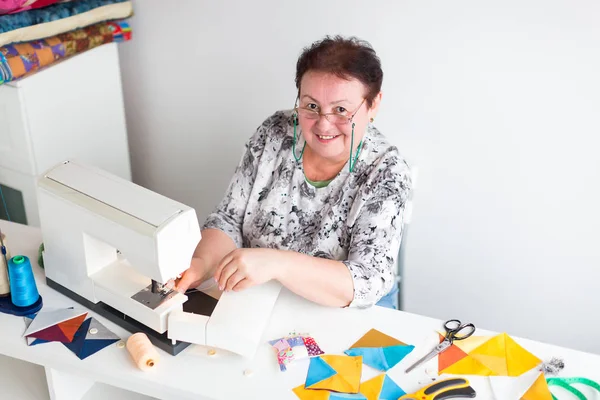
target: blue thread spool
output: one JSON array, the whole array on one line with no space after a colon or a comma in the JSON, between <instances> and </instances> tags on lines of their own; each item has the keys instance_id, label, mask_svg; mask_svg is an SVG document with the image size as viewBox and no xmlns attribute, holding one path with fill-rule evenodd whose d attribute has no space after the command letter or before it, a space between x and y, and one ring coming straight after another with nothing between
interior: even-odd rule
<instances>
[{"instance_id":1,"label":"blue thread spool","mask_svg":"<svg viewBox=\"0 0 600 400\"><path fill-rule=\"evenodd\" d=\"M18 255L11 258L8 265L10 285L12 299L12 303L18 307L28 307L35 303L40 297L35 281L33 273L29 259L26 256Z\"/></svg>"}]
</instances>

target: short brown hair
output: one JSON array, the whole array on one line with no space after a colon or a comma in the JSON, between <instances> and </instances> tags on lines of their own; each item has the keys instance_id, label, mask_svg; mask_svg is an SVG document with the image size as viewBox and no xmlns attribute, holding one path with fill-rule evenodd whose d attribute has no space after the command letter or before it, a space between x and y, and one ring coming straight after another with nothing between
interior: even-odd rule
<instances>
[{"instance_id":1,"label":"short brown hair","mask_svg":"<svg viewBox=\"0 0 600 400\"><path fill-rule=\"evenodd\" d=\"M354 78L363 83L367 88L366 99L368 107L372 106L373 101L381 89L383 77L380 60L369 43L356 37L344 38L338 35L333 37L327 36L304 49L297 62L295 82L299 92L302 77L308 70L330 73L345 79Z\"/></svg>"}]
</instances>

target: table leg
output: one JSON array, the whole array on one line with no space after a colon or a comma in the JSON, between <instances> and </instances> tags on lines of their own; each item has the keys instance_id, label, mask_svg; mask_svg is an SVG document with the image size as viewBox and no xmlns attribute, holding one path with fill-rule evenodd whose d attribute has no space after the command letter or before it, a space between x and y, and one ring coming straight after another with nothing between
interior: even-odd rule
<instances>
[{"instance_id":1,"label":"table leg","mask_svg":"<svg viewBox=\"0 0 600 400\"><path fill-rule=\"evenodd\" d=\"M50 400L81 400L83 397L95 383L93 380L47 367L45 369L47 382L50 396Z\"/></svg>"}]
</instances>

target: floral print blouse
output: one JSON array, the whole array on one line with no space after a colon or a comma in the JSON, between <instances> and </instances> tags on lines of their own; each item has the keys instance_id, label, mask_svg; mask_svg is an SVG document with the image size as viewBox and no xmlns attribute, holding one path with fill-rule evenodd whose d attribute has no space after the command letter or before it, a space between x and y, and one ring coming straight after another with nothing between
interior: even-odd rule
<instances>
[{"instance_id":1,"label":"floral print blouse","mask_svg":"<svg viewBox=\"0 0 600 400\"><path fill-rule=\"evenodd\" d=\"M337 260L346 265L353 279L354 297L350 307L368 307L375 304L395 286L396 265L402 234L405 205L410 194L411 180L409 167L396 148L370 123L352 173L347 166L325 187L317 188L307 183L301 162L297 162L292 152L293 135L292 110L277 112L265 120L246 143L245 151L222 200L203 224L203 228L217 228L231 237L238 247L251 248L270 248L295 251L316 257ZM301 138L296 147L298 157L304 143Z\"/></svg>"}]
</instances>

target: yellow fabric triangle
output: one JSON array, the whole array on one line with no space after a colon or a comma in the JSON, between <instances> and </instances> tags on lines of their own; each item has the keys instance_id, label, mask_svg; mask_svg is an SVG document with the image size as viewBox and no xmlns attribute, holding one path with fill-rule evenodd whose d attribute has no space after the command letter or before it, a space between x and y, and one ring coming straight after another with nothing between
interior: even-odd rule
<instances>
[{"instance_id":1,"label":"yellow fabric triangle","mask_svg":"<svg viewBox=\"0 0 600 400\"><path fill-rule=\"evenodd\" d=\"M343 393L358 393L362 370L362 356L324 355L320 357L332 368L337 372L334 376L330 377L310 386L310 389L327 389Z\"/></svg>"},{"instance_id":2,"label":"yellow fabric triangle","mask_svg":"<svg viewBox=\"0 0 600 400\"><path fill-rule=\"evenodd\" d=\"M468 338L463 340L456 340L452 343L463 351L468 354L475 349L492 338L492 336L472 336Z\"/></svg>"},{"instance_id":3,"label":"yellow fabric triangle","mask_svg":"<svg viewBox=\"0 0 600 400\"><path fill-rule=\"evenodd\" d=\"M510 336L506 335L505 341L506 349L506 354L509 376L519 376L524 373L539 365L542 361L534 355L515 342Z\"/></svg>"},{"instance_id":4,"label":"yellow fabric triangle","mask_svg":"<svg viewBox=\"0 0 600 400\"><path fill-rule=\"evenodd\" d=\"M359 388L360 393L364 395L367 400L378 400L380 396L386 374L381 374L377 376L360 384L360 390Z\"/></svg>"},{"instance_id":5,"label":"yellow fabric triangle","mask_svg":"<svg viewBox=\"0 0 600 400\"><path fill-rule=\"evenodd\" d=\"M304 384L299 386L292 389L292 390L300 400L328 400L329 398L330 392L325 390L317 390L305 389Z\"/></svg>"},{"instance_id":6,"label":"yellow fabric triangle","mask_svg":"<svg viewBox=\"0 0 600 400\"><path fill-rule=\"evenodd\" d=\"M384 347L400 345L406 345L402 342L375 329L371 329L360 339L349 348L375 347Z\"/></svg>"},{"instance_id":7,"label":"yellow fabric triangle","mask_svg":"<svg viewBox=\"0 0 600 400\"><path fill-rule=\"evenodd\" d=\"M505 357L504 356L500 357L491 355L485 355L481 354L471 353L469 356L475 359L487 367L494 372L494 375L503 376L508 376L508 369Z\"/></svg>"},{"instance_id":8,"label":"yellow fabric triangle","mask_svg":"<svg viewBox=\"0 0 600 400\"><path fill-rule=\"evenodd\" d=\"M522 397L520 400L552 400L553 398L548 386L544 375L541 373L533 384Z\"/></svg>"},{"instance_id":9,"label":"yellow fabric triangle","mask_svg":"<svg viewBox=\"0 0 600 400\"><path fill-rule=\"evenodd\" d=\"M492 364L485 364L493 369L496 375L503 375L517 377L530 370L539 364L542 361L526 350L517 343L507 334L503 333L496 336L481 345L468 354L477 359L480 356L491 356L500 358L505 360L506 367L497 370L498 365L495 361L491 362L491 358L486 357L486 361L490 361Z\"/></svg>"},{"instance_id":10,"label":"yellow fabric triangle","mask_svg":"<svg viewBox=\"0 0 600 400\"><path fill-rule=\"evenodd\" d=\"M494 356L501 357L505 357L505 334L500 334L493 337L476 348L470 351L468 355L477 355L475 354Z\"/></svg>"},{"instance_id":11,"label":"yellow fabric triangle","mask_svg":"<svg viewBox=\"0 0 600 400\"><path fill-rule=\"evenodd\" d=\"M496 375L493 371L481 363L477 360L470 356L466 356L460 360L455 363L451 365L447 368L439 372L440 376L443 373L451 374L464 375L472 375L491 376Z\"/></svg>"}]
</instances>

